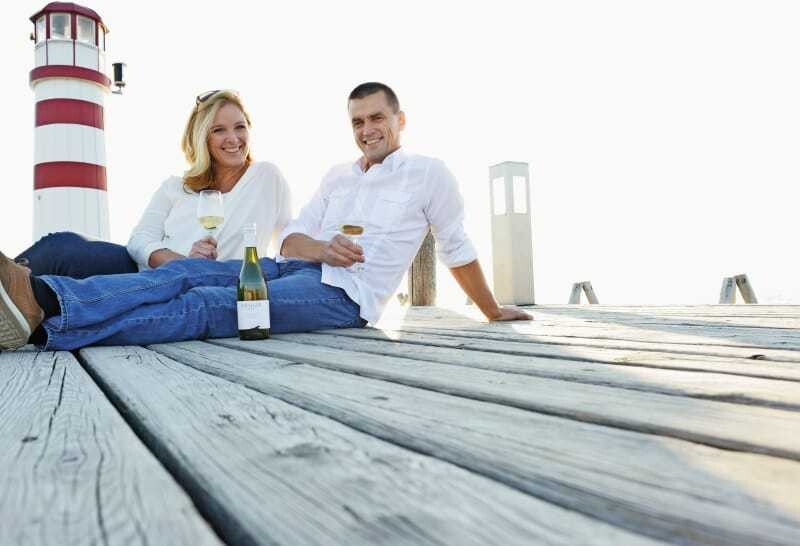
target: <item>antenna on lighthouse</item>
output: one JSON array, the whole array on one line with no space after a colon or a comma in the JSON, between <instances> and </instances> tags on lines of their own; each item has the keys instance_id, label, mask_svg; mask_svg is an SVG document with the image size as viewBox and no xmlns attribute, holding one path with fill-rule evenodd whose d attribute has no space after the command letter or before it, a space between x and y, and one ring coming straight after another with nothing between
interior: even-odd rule
<instances>
[{"instance_id":1,"label":"antenna on lighthouse","mask_svg":"<svg viewBox=\"0 0 800 546\"><path fill-rule=\"evenodd\" d=\"M106 75L106 37L108 30L98 13L88 8L67 2L51 2L30 18L34 25L35 66L30 73L30 83L35 95L34 214L33 236L35 241L48 233L67 230L105 240L109 239L109 227L104 129L104 99L111 86L111 81Z\"/></svg>"}]
</instances>

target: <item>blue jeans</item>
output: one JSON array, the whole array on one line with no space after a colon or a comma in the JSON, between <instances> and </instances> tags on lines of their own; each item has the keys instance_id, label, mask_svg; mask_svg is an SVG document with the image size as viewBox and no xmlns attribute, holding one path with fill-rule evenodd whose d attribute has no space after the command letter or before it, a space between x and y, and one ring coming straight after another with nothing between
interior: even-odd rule
<instances>
[{"instance_id":1,"label":"blue jeans","mask_svg":"<svg viewBox=\"0 0 800 546\"><path fill-rule=\"evenodd\" d=\"M130 257L125 246L103 241L90 241L75 233L69 232L57 232L44 236L17 257L26 259L33 275L57 275L81 279L95 275L102 275L124 273L134 273L138 271L138 266Z\"/></svg>"},{"instance_id":2,"label":"blue jeans","mask_svg":"<svg viewBox=\"0 0 800 546\"><path fill-rule=\"evenodd\" d=\"M43 324L48 338L43 348L49 350L69 350L91 345L139 345L186 340L237 336L236 292L241 262L234 260L221 262L202 259L185 259L170 262L156 269L130 274L98 276L81 280L56 276L39 277L57 294L62 315L50 317ZM321 265L302 261L276 262L265 257L260 263L268 283L272 333L300 332L330 328L362 327L366 323L359 317L359 306L351 300L342 289L321 284Z\"/></svg>"}]
</instances>

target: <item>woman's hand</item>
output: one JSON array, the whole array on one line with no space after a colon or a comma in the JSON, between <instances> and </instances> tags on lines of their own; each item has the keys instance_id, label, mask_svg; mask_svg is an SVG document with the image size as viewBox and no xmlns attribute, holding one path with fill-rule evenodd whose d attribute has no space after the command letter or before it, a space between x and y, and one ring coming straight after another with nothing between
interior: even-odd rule
<instances>
[{"instance_id":1,"label":"woman's hand","mask_svg":"<svg viewBox=\"0 0 800 546\"><path fill-rule=\"evenodd\" d=\"M217 242L212 236L207 236L197 241L193 244L188 256L191 258L203 258L213 260L217 260Z\"/></svg>"}]
</instances>

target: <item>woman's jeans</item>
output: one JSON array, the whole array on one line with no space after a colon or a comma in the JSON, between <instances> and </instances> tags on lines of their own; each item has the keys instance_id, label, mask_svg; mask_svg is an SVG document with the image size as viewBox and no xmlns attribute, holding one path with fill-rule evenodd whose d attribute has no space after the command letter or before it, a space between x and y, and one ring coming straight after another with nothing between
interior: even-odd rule
<instances>
[{"instance_id":1,"label":"woman's jeans","mask_svg":"<svg viewBox=\"0 0 800 546\"><path fill-rule=\"evenodd\" d=\"M197 339L237 336L237 285L242 261L234 260L220 262L204 259L184 259L170 262L155 269L133 274L98 276L81 280L56 276L41 276L58 298L62 315L50 317L42 324L47 334L47 340L43 348L49 350L69 350L91 345L139 345ZM259 261L268 284L272 333L300 332L332 328L363 327L366 323L359 315L359 306L351 300L342 289L321 283L321 265L302 261L276 262L265 257Z\"/></svg>"},{"instance_id":2,"label":"woman's jeans","mask_svg":"<svg viewBox=\"0 0 800 546\"><path fill-rule=\"evenodd\" d=\"M81 279L96 275L103 275L123 273L134 273L138 271L138 266L129 256L126 247L109 242L88 240L78 234L70 232L57 232L44 236L17 257L17 261L24 257L33 275L57 275Z\"/></svg>"}]
</instances>

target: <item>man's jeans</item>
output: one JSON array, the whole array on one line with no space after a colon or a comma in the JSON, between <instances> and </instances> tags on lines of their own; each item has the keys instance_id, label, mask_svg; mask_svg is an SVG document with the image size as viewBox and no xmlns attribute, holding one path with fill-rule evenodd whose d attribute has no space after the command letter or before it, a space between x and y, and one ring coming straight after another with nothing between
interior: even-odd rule
<instances>
[{"instance_id":1,"label":"man's jeans","mask_svg":"<svg viewBox=\"0 0 800 546\"><path fill-rule=\"evenodd\" d=\"M55 276L40 276L57 295L61 309L61 315L48 318L43 324L48 337L44 350L69 350L91 345L138 345L195 339L237 336L236 292L241 262L235 260L220 262L203 259L185 259L171 262L158 268L138 273L91 277L81 280ZM259 262L268 281L272 333L300 332L329 328L361 327L366 323L359 317L359 306L351 300L342 289L322 284L320 265L301 261L277 262L266 258Z\"/></svg>"}]
</instances>

